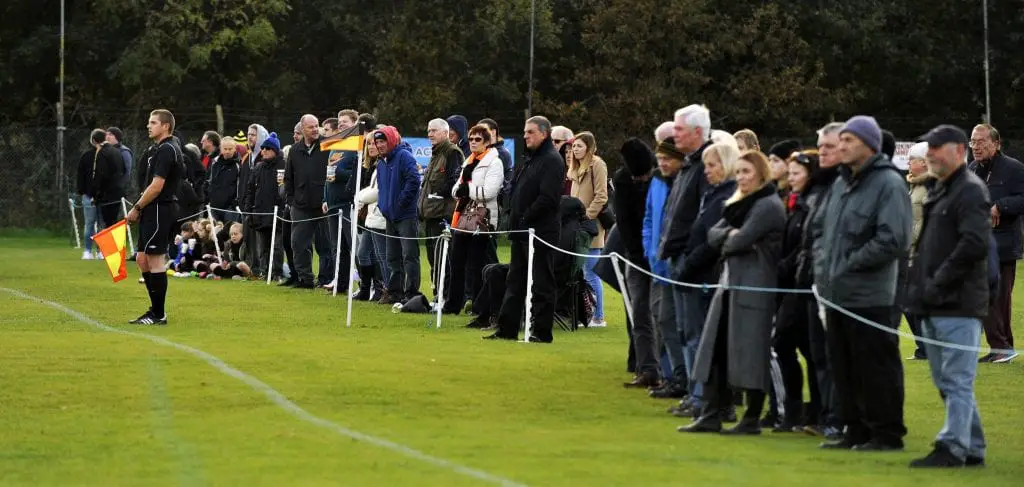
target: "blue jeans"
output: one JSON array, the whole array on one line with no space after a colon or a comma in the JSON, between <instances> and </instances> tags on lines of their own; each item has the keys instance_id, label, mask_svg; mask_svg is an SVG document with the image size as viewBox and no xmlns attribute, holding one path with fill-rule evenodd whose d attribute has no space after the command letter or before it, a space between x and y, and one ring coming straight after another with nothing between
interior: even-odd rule
<instances>
[{"instance_id":1,"label":"blue jeans","mask_svg":"<svg viewBox=\"0 0 1024 487\"><path fill-rule=\"evenodd\" d=\"M385 229L373 229L373 231L379 233L364 232L370 234L371 238L373 251L375 256L375 261L378 267L382 281L386 283L389 277L389 270L386 256L387 238L383 233Z\"/></svg>"},{"instance_id":2,"label":"blue jeans","mask_svg":"<svg viewBox=\"0 0 1024 487\"><path fill-rule=\"evenodd\" d=\"M596 321L603 321L604 317L603 304L603 287L601 278L593 271L599 259L596 257L585 258L583 268L585 280L595 292L596 298L595 310L593 319ZM602 249L598 248L592 248L587 252L592 256L600 256Z\"/></svg>"},{"instance_id":3,"label":"blue jeans","mask_svg":"<svg viewBox=\"0 0 1024 487\"><path fill-rule=\"evenodd\" d=\"M357 241L357 253L356 257L357 265L361 267L366 267L375 263L374 246L373 248L372 234L367 231L362 231L359 235Z\"/></svg>"},{"instance_id":4,"label":"blue jeans","mask_svg":"<svg viewBox=\"0 0 1024 487\"><path fill-rule=\"evenodd\" d=\"M84 220L84 250L91 252L93 248L93 242L92 238L96 232L97 224L99 224L99 216L98 209L94 204L91 197L85 195L81 195L81 203L83 208Z\"/></svg>"},{"instance_id":5,"label":"blue jeans","mask_svg":"<svg viewBox=\"0 0 1024 487\"><path fill-rule=\"evenodd\" d=\"M937 442L943 443L955 457L964 459L967 455L984 458L986 445L974 392L974 386L977 364L977 352L959 350L926 343L927 356L934 382L945 402L946 415L943 427L937 436ZM921 325L924 338L973 347L979 347L982 328L981 322L978 318L959 317L923 317Z\"/></svg>"}]
</instances>

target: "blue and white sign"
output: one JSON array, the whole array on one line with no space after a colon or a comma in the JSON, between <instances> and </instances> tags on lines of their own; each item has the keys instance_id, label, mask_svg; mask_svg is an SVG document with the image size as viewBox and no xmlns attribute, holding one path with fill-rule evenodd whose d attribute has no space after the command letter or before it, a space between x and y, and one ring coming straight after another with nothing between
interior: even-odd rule
<instances>
[{"instance_id":1,"label":"blue and white sign","mask_svg":"<svg viewBox=\"0 0 1024 487\"><path fill-rule=\"evenodd\" d=\"M410 145L413 154L419 166L425 168L429 163L432 153L432 145L429 139L425 138L409 137L402 137L402 141L406 142ZM515 141L512 139L505 139L504 148L508 150L512 156L513 164L516 159L515 154Z\"/></svg>"}]
</instances>

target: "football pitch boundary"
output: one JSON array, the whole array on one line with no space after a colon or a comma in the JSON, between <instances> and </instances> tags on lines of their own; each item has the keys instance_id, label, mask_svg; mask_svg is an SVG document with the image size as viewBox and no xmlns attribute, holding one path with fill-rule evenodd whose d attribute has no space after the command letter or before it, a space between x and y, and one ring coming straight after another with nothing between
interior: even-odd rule
<instances>
[{"instance_id":1,"label":"football pitch boundary","mask_svg":"<svg viewBox=\"0 0 1024 487\"><path fill-rule=\"evenodd\" d=\"M176 349L200 359L223 374L241 381L254 390L262 394L281 409L298 419L341 436L373 445L431 465L486 482L509 487L526 487L524 484L431 455L402 444L356 431L310 413L262 381L228 364L219 358L202 350L154 335L116 328L106 325L62 304L25 293L15 289L0 287L0 290L20 299L34 302L62 312L94 328L107 332L120 334L143 339L159 345Z\"/></svg>"}]
</instances>

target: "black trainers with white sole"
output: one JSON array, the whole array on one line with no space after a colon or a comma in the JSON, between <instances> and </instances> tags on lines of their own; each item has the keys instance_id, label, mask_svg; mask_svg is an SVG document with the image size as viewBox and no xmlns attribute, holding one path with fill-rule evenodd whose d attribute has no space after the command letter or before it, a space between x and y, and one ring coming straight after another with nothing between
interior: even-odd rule
<instances>
[{"instance_id":1,"label":"black trainers with white sole","mask_svg":"<svg viewBox=\"0 0 1024 487\"><path fill-rule=\"evenodd\" d=\"M166 315L162 317L155 317L151 311L147 311L144 315L130 322L131 324L144 325L166 325L167 323Z\"/></svg>"},{"instance_id":2,"label":"black trainers with white sole","mask_svg":"<svg viewBox=\"0 0 1024 487\"><path fill-rule=\"evenodd\" d=\"M151 310L147 310L144 314L135 319L129 321L128 323L131 324L142 324L142 321L147 318L151 317L152 313L152 311Z\"/></svg>"}]
</instances>

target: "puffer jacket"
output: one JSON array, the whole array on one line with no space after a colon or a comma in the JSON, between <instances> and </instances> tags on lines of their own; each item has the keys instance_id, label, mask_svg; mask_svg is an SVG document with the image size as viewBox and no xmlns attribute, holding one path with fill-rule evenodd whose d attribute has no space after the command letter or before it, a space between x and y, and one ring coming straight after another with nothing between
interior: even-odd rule
<instances>
[{"instance_id":1,"label":"puffer jacket","mask_svg":"<svg viewBox=\"0 0 1024 487\"><path fill-rule=\"evenodd\" d=\"M643 221L642 232L644 254L647 259L652 272L661 277L671 278L669 262L658 257L658 248L662 236L665 206L675 178L668 178L656 173L652 178L648 190ZM661 283L664 281L655 281Z\"/></svg>"},{"instance_id":2,"label":"puffer jacket","mask_svg":"<svg viewBox=\"0 0 1024 487\"><path fill-rule=\"evenodd\" d=\"M386 229L386 219L380 211L377 203L379 195L377 181L377 172L375 167L371 174L369 185L358 192L356 198L357 210L367 205L367 211L365 225L368 228L376 230L382 230Z\"/></svg>"}]
</instances>

